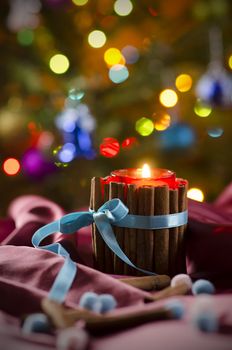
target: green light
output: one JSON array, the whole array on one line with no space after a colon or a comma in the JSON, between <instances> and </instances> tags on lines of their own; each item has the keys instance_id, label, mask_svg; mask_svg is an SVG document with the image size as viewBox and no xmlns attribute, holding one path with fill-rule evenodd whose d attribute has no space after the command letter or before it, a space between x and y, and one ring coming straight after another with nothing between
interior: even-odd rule
<instances>
[{"instance_id":1,"label":"green light","mask_svg":"<svg viewBox=\"0 0 232 350\"><path fill-rule=\"evenodd\" d=\"M154 129L154 125L153 121L147 118L144 117L140 119L136 122L135 128L138 133L142 136L148 136L152 133Z\"/></svg>"},{"instance_id":2,"label":"green light","mask_svg":"<svg viewBox=\"0 0 232 350\"><path fill-rule=\"evenodd\" d=\"M208 105L199 100L198 99L195 105L194 110L195 114L199 116L200 117L207 117L211 114L212 110L211 106Z\"/></svg>"},{"instance_id":3,"label":"green light","mask_svg":"<svg viewBox=\"0 0 232 350\"><path fill-rule=\"evenodd\" d=\"M17 39L19 43L20 44L24 46L28 46L32 44L34 39L34 32L32 30L28 29L24 29L20 30L17 34Z\"/></svg>"}]
</instances>

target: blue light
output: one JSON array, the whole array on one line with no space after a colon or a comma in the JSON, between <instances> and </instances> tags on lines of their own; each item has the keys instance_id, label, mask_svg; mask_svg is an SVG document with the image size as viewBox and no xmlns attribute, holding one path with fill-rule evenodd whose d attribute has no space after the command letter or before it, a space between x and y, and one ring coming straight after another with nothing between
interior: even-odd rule
<instances>
[{"instance_id":1,"label":"blue light","mask_svg":"<svg viewBox=\"0 0 232 350\"><path fill-rule=\"evenodd\" d=\"M61 162L66 163L70 162L74 159L75 155L76 149L75 145L71 143L66 143L59 152L58 157Z\"/></svg>"},{"instance_id":2,"label":"blue light","mask_svg":"<svg viewBox=\"0 0 232 350\"><path fill-rule=\"evenodd\" d=\"M214 128L207 129L209 130L207 132L210 137L217 138L223 135L224 131L222 128L218 127L214 127Z\"/></svg>"},{"instance_id":3,"label":"blue light","mask_svg":"<svg viewBox=\"0 0 232 350\"><path fill-rule=\"evenodd\" d=\"M112 66L109 71L109 77L111 81L117 84L124 82L129 76L129 74L128 70L125 66L118 64L113 66Z\"/></svg>"},{"instance_id":4,"label":"blue light","mask_svg":"<svg viewBox=\"0 0 232 350\"><path fill-rule=\"evenodd\" d=\"M129 64L133 64L137 62L139 58L139 52L137 48L133 46L129 45L126 45L121 51L126 60L126 63Z\"/></svg>"},{"instance_id":5,"label":"blue light","mask_svg":"<svg viewBox=\"0 0 232 350\"><path fill-rule=\"evenodd\" d=\"M92 142L89 133L86 132L80 129L77 132L77 137L79 145L79 147L81 151L89 151L91 149L92 145Z\"/></svg>"},{"instance_id":6,"label":"blue light","mask_svg":"<svg viewBox=\"0 0 232 350\"><path fill-rule=\"evenodd\" d=\"M191 147L194 143L196 138L194 130L187 124L181 123L176 123L171 126L166 130L159 134L160 138L159 136L160 144L161 148L169 150L174 149L182 149Z\"/></svg>"}]
</instances>

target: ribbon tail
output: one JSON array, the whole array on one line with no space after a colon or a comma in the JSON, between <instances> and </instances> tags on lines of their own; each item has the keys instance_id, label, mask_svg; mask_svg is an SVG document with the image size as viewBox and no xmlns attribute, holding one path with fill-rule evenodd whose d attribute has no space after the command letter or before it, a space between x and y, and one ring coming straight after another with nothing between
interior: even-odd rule
<instances>
[{"instance_id":1,"label":"ribbon tail","mask_svg":"<svg viewBox=\"0 0 232 350\"><path fill-rule=\"evenodd\" d=\"M136 266L127 256L122 250L118 243L108 218L105 213L99 212L93 214L93 216L95 223L102 238L107 245L118 258L120 258L123 262L143 273L149 275L156 275L156 273L142 269Z\"/></svg>"}]
</instances>

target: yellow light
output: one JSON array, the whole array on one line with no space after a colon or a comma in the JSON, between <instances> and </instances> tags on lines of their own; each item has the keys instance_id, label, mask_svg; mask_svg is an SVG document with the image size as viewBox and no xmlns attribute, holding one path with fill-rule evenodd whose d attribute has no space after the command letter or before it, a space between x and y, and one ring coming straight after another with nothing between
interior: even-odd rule
<instances>
[{"instance_id":1,"label":"yellow light","mask_svg":"<svg viewBox=\"0 0 232 350\"><path fill-rule=\"evenodd\" d=\"M72 0L73 3L78 6L85 6L83 5L87 4L88 0Z\"/></svg>"},{"instance_id":2,"label":"yellow light","mask_svg":"<svg viewBox=\"0 0 232 350\"><path fill-rule=\"evenodd\" d=\"M159 96L160 103L164 106L169 108L175 106L178 100L178 97L175 91L171 89L166 89L162 91Z\"/></svg>"},{"instance_id":3,"label":"yellow light","mask_svg":"<svg viewBox=\"0 0 232 350\"><path fill-rule=\"evenodd\" d=\"M198 188L190 188L187 193L187 197L194 200L201 202L203 202L204 198L204 193Z\"/></svg>"},{"instance_id":4,"label":"yellow light","mask_svg":"<svg viewBox=\"0 0 232 350\"><path fill-rule=\"evenodd\" d=\"M177 88L180 92L185 92L190 90L192 86L192 79L190 75L186 74L180 74L176 79L175 84Z\"/></svg>"},{"instance_id":5,"label":"yellow light","mask_svg":"<svg viewBox=\"0 0 232 350\"><path fill-rule=\"evenodd\" d=\"M163 131L167 129L170 125L171 121L171 118L169 114L165 113L166 114L161 115L161 117L160 117L154 122L154 126L157 131Z\"/></svg>"},{"instance_id":6,"label":"yellow light","mask_svg":"<svg viewBox=\"0 0 232 350\"><path fill-rule=\"evenodd\" d=\"M151 172L150 168L148 164L144 164L142 168L142 177L145 178L150 178L151 176Z\"/></svg>"},{"instance_id":7,"label":"yellow light","mask_svg":"<svg viewBox=\"0 0 232 350\"><path fill-rule=\"evenodd\" d=\"M116 0L114 4L114 11L120 16L126 16L130 14L133 8L133 5L131 1L129 0Z\"/></svg>"},{"instance_id":8,"label":"yellow light","mask_svg":"<svg viewBox=\"0 0 232 350\"><path fill-rule=\"evenodd\" d=\"M135 127L136 131L142 136L148 136L152 133L154 129L154 125L153 121L147 118L144 117L137 120Z\"/></svg>"},{"instance_id":9,"label":"yellow light","mask_svg":"<svg viewBox=\"0 0 232 350\"><path fill-rule=\"evenodd\" d=\"M110 66L112 66L120 63L123 56L122 55L120 51L116 48L110 48L106 50L104 54L104 59L106 63Z\"/></svg>"},{"instance_id":10,"label":"yellow light","mask_svg":"<svg viewBox=\"0 0 232 350\"><path fill-rule=\"evenodd\" d=\"M228 63L230 68L232 69L232 54L229 58Z\"/></svg>"},{"instance_id":11,"label":"yellow light","mask_svg":"<svg viewBox=\"0 0 232 350\"><path fill-rule=\"evenodd\" d=\"M199 100L198 99L195 105L194 110L195 114L196 114L200 117L205 118L203 117L207 117L211 114L212 110L211 106L208 105L204 103Z\"/></svg>"},{"instance_id":12,"label":"yellow light","mask_svg":"<svg viewBox=\"0 0 232 350\"><path fill-rule=\"evenodd\" d=\"M95 31L90 32L88 36L88 41L89 45L95 48L99 48L105 45L106 41L106 36L103 31L97 30L93 30Z\"/></svg>"},{"instance_id":13,"label":"yellow light","mask_svg":"<svg viewBox=\"0 0 232 350\"><path fill-rule=\"evenodd\" d=\"M49 63L50 68L53 72L57 74L61 74L65 73L68 69L70 64L68 59L65 55L61 54L57 54L53 56L52 56Z\"/></svg>"}]
</instances>

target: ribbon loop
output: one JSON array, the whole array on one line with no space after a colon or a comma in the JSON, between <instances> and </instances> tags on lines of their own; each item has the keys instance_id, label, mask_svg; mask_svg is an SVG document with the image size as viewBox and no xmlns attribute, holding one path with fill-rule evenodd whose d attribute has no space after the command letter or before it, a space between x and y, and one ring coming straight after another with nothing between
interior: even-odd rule
<instances>
[{"instance_id":1,"label":"ribbon loop","mask_svg":"<svg viewBox=\"0 0 232 350\"><path fill-rule=\"evenodd\" d=\"M102 212L106 214L109 219L113 222L117 222L125 218L127 215L129 211L129 210L120 199L115 198L113 199L108 201L103 205L99 208L97 212Z\"/></svg>"}]
</instances>

